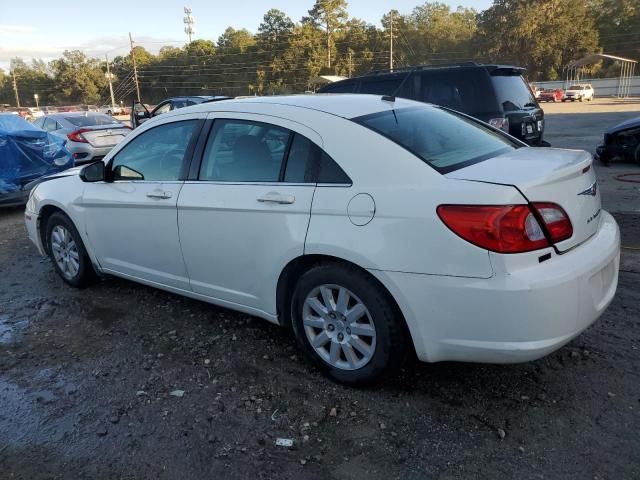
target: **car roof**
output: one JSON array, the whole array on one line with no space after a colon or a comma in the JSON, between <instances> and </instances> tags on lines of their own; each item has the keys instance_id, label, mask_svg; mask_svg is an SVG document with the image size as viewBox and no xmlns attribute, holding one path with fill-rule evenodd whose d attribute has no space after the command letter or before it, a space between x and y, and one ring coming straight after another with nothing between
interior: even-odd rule
<instances>
[{"instance_id":1,"label":"car roof","mask_svg":"<svg viewBox=\"0 0 640 480\"><path fill-rule=\"evenodd\" d=\"M72 117L89 116L94 116L101 115L99 116L105 115L99 112L79 111L73 111L71 112L59 112L46 115L47 117L56 118Z\"/></svg>"},{"instance_id":2,"label":"car roof","mask_svg":"<svg viewBox=\"0 0 640 480\"><path fill-rule=\"evenodd\" d=\"M248 113L255 112L263 113L269 106L276 107L291 107L312 110L348 119L392 109L414 106L425 106L425 103L418 102L397 97L394 101L383 100L383 96L364 94L329 94L309 94L239 98L224 100L187 107L193 111L236 111ZM176 115L184 114L186 109L181 109L168 113Z\"/></svg>"}]
</instances>

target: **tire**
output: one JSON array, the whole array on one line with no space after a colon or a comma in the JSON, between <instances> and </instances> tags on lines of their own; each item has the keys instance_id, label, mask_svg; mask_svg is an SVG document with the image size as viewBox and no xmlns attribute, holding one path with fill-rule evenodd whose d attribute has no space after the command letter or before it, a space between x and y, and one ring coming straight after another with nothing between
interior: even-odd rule
<instances>
[{"instance_id":1,"label":"tire","mask_svg":"<svg viewBox=\"0 0 640 480\"><path fill-rule=\"evenodd\" d=\"M580 97L579 99L579 103L580 101L582 104L583 100L583 97Z\"/></svg>"},{"instance_id":2,"label":"tire","mask_svg":"<svg viewBox=\"0 0 640 480\"><path fill-rule=\"evenodd\" d=\"M76 288L84 288L93 282L97 277L78 231L68 217L60 212L53 213L47 222L46 237L46 243L50 258L57 273L66 283Z\"/></svg>"},{"instance_id":3,"label":"tire","mask_svg":"<svg viewBox=\"0 0 640 480\"><path fill-rule=\"evenodd\" d=\"M562 103L565 103L566 101L566 99L562 99Z\"/></svg>"},{"instance_id":4,"label":"tire","mask_svg":"<svg viewBox=\"0 0 640 480\"><path fill-rule=\"evenodd\" d=\"M352 385L368 384L380 378L383 374L399 367L404 359L407 348L407 337L403 320L386 291L373 279L355 267L334 263L318 264L302 275L297 283L291 303L291 318L297 342L307 358L329 377L339 382ZM347 302L341 302L341 293L346 293ZM353 320L348 318L356 312L360 315ZM312 339L318 342L317 348L312 345ZM327 303L334 307L326 310ZM361 334L352 333L357 329Z\"/></svg>"}]
</instances>

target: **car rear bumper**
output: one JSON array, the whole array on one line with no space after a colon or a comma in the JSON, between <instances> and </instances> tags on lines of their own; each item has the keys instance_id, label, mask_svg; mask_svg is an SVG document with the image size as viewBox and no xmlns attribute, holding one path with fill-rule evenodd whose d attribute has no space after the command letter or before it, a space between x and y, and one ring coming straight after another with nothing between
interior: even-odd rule
<instances>
[{"instance_id":1,"label":"car rear bumper","mask_svg":"<svg viewBox=\"0 0 640 480\"><path fill-rule=\"evenodd\" d=\"M86 163L90 163L98 159L104 158L115 146L99 147L94 147L90 145L77 142L68 142L66 146L67 148L73 155L75 165L81 165Z\"/></svg>"},{"instance_id":2,"label":"car rear bumper","mask_svg":"<svg viewBox=\"0 0 640 480\"><path fill-rule=\"evenodd\" d=\"M396 272L371 271L390 291L398 303L405 317L419 358L424 361L461 361L495 363L514 363L533 360L546 355L566 344L589 326L602 314L613 298L617 287L620 249L620 236L618 227L612 216L603 211L600 230L585 243L562 255L555 255L548 261L504 275L485 279L424 275Z\"/></svg>"}]
</instances>

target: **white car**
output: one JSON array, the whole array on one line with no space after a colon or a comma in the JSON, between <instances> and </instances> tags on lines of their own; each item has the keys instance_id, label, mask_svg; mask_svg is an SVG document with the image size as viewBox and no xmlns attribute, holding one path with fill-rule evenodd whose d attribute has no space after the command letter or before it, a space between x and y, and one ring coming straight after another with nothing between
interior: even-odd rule
<instances>
[{"instance_id":1,"label":"white car","mask_svg":"<svg viewBox=\"0 0 640 480\"><path fill-rule=\"evenodd\" d=\"M474 119L426 104L390 97L346 94L251 98L206 103L170 112L145 122L99 162L48 177L31 191L25 214L28 236L69 285L86 286L96 273L113 275L254 315L293 329L302 350L333 378L348 383L368 382L392 368L412 349L422 361L522 362L542 357L570 341L601 315L617 291L620 232L612 216L602 209L590 153L530 147Z\"/></svg>"},{"instance_id":2,"label":"white car","mask_svg":"<svg viewBox=\"0 0 640 480\"><path fill-rule=\"evenodd\" d=\"M577 100L581 102L585 100L589 101L593 100L595 94L592 85L588 84L578 84L576 85L571 85L567 90L566 88L564 97L562 101L564 102L568 100L574 101Z\"/></svg>"}]
</instances>

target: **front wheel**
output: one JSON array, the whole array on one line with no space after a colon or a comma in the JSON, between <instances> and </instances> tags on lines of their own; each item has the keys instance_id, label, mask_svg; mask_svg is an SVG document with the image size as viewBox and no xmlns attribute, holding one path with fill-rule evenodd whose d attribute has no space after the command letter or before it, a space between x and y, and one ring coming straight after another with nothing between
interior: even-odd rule
<instances>
[{"instance_id":1,"label":"front wheel","mask_svg":"<svg viewBox=\"0 0 640 480\"><path fill-rule=\"evenodd\" d=\"M87 286L97 277L79 234L70 219L60 211L50 216L47 225L47 248L54 267L59 276L67 283L73 287L80 288Z\"/></svg>"},{"instance_id":2,"label":"front wheel","mask_svg":"<svg viewBox=\"0 0 640 480\"><path fill-rule=\"evenodd\" d=\"M338 264L321 264L306 272L299 280L292 299L291 310L295 335L300 347L308 358L332 379L349 384L362 384L371 382L400 364L404 356L407 343L403 320L384 289L366 273L354 267Z\"/></svg>"}]
</instances>

